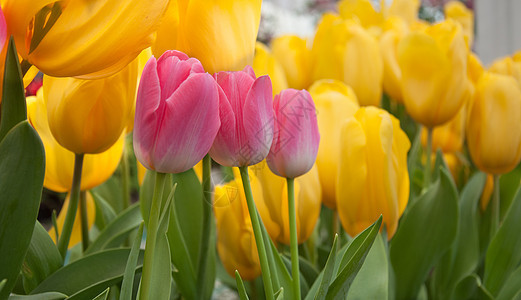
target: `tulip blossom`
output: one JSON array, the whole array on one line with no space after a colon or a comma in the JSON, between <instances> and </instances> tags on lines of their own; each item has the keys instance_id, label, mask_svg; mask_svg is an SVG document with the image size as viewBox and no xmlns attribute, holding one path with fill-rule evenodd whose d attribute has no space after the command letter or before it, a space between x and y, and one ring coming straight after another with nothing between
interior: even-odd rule
<instances>
[{"instance_id":1,"label":"tulip blossom","mask_svg":"<svg viewBox=\"0 0 521 300\"><path fill-rule=\"evenodd\" d=\"M478 81L468 117L466 134L468 147L472 160L480 170L492 174L504 174L515 168L521 160L521 131L519 125L521 118L521 90L515 79L509 76L485 72Z\"/></svg>"},{"instance_id":2,"label":"tulip blossom","mask_svg":"<svg viewBox=\"0 0 521 300\"><path fill-rule=\"evenodd\" d=\"M271 41L271 47L273 54L283 67L287 80L289 88L302 89L308 88L311 83L311 71L312 67L311 50L308 48L306 40L297 36L291 35L286 35L275 38Z\"/></svg>"},{"instance_id":3,"label":"tulip blossom","mask_svg":"<svg viewBox=\"0 0 521 300\"><path fill-rule=\"evenodd\" d=\"M273 104L276 121L276 128L273 142L269 153L267 157L267 163L272 172L280 176L288 178L294 178L302 175L309 171L315 162L319 146L320 136L318 129L315 106L310 94L305 90L286 89L276 96Z\"/></svg>"},{"instance_id":4,"label":"tulip blossom","mask_svg":"<svg viewBox=\"0 0 521 300\"><path fill-rule=\"evenodd\" d=\"M494 73L512 76L518 83L521 88L521 62L514 61L511 57L506 57L495 60L489 68L489 71Z\"/></svg>"},{"instance_id":5,"label":"tulip blossom","mask_svg":"<svg viewBox=\"0 0 521 300\"><path fill-rule=\"evenodd\" d=\"M147 168L162 173L179 173L190 169L206 155L212 144L220 125L219 116L219 96L218 87L211 75L207 74L198 60L178 51L167 51L157 60L153 57L149 59L143 71L138 91L134 129L134 148L137 159Z\"/></svg>"},{"instance_id":6,"label":"tulip blossom","mask_svg":"<svg viewBox=\"0 0 521 300\"><path fill-rule=\"evenodd\" d=\"M397 58L397 48L400 41L409 30L404 20L396 17L386 19L386 23L390 28L383 33L379 39L380 49L382 54L384 71L383 76L383 89L388 96L393 100L399 103L403 103L401 87L401 70Z\"/></svg>"},{"instance_id":7,"label":"tulip blossom","mask_svg":"<svg viewBox=\"0 0 521 300\"><path fill-rule=\"evenodd\" d=\"M444 11L446 18L450 18L454 20L459 23L462 27L464 34L466 40L469 48L472 48L474 37L474 16L473 12L466 7L463 2L454 0L446 3L444 7Z\"/></svg>"},{"instance_id":8,"label":"tulip blossom","mask_svg":"<svg viewBox=\"0 0 521 300\"><path fill-rule=\"evenodd\" d=\"M274 129L274 118L271 82L269 76L256 77L251 67L247 66L243 71L231 72L220 72L214 75L216 80L220 87L219 112L221 121L221 125L210 152L211 157L220 164L226 166L237 166L242 167L256 164L261 161L267 156L272 144Z\"/></svg>"},{"instance_id":9,"label":"tulip blossom","mask_svg":"<svg viewBox=\"0 0 521 300\"><path fill-rule=\"evenodd\" d=\"M399 121L394 117L385 111L374 107L359 108L354 117L346 121L343 126L340 139L340 149L337 186L337 210L344 229L352 236L357 235L374 222L379 216L383 214L383 221L386 225L389 239L394 235L400 218L408 202L409 190L409 177L407 167L407 153L410 147L410 142L406 135L400 127Z\"/></svg>"},{"instance_id":10,"label":"tulip blossom","mask_svg":"<svg viewBox=\"0 0 521 300\"><path fill-rule=\"evenodd\" d=\"M255 54L252 66L255 74L260 75L269 75L272 82L273 90L273 95L277 94L284 89L288 88L288 85L284 71L279 61L273 55L267 46L259 42L257 42L255 49Z\"/></svg>"}]
</instances>

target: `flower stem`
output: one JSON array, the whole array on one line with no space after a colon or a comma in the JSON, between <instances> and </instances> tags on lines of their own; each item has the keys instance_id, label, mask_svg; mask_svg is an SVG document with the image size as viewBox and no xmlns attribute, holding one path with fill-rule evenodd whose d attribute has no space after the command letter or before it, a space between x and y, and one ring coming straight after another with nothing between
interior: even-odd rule
<instances>
[{"instance_id":1,"label":"flower stem","mask_svg":"<svg viewBox=\"0 0 521 300\"><path fill-rule=\"evenodd\" d=\"M130 172L129 168L128 155L127 148L125 147L122 158L121 163L121 173L123 196L122 194L123 204L123 210L129 207L130 205L130 178L129 174Z\"/></svg>"},{"instance_id":2,"label":"flower stem","mask_svg":"<svg viewBox=\"0 0 521 300\"><path fill-rule=\"evenodd\" d=\"M168 174L156 172L154 192L150 209L147 229L147 233L145 250L142 273L140 297L142 299L147 299L150 292L151 281L153 272L152 268L153 264L156 243L159 218L161 211L161 204L162 200L164 183Z\"/></svg>"},{"instance_id":3,"label":"flower stem","mask_svg":"<svg viewBox=\"0 0 521 300\"><path fill-rule=\"evenodd\" d=\"M197 290L203 299L207 266L207 258L209 254L209 244L212 221L213 221L212 208L212 197L211 192L212 188L211 179L211 157L207 154L203 159L203 197L203 219L201 240L199 256L198 276L199 280L197 282Z\"/></svg>"},{"instance_id":4,"label":"flower stem","mask_svg":"<svg viewBox=\"0 0 521 300\"><path fill-rule=\"evenodd\" d=\"M82 238L82 246L84 252L88 247L89 245L89 234L88 215L87 206L86 191L81 191L80 194L80 207L79 205L80 213L81 226Z\"/></svg>"},{"instance_id":5,"label":"flower stem","mask_svg":"<svg viewBox=\"0 0 521 300\"><path fill-rule=\"evenodd\" d=\"M264 286L266 297L266 299L272 300L274 296L270 273L267 257L266 251L256 207L253 199L252 192L250 184L248 171L248 167L240 167L240 171L249 212L251 220L260 261L261 266L261 270Z\"/></svg>"},{"instance_id":6,"label":"flower stem","mask_svg":"<svg viewBox=\"0 0 521 300\"><path fill-rule=\"evenodd\" d=\"M84 154L75 154L75 161L74 168L72 185L70 195L70 199L64 224L60 236L58 243L58 247L59 251L63 258L65 258L67 251L73 226L77 212L80 194L81 178L83 163Z\"/></svg>"},{"instance_id":7,"label":"flower stem","mask_svg":"<svg viewBox=\"0 0 521 300\"><path fill-rule=\"evenodd\" d=\"M430 186L431 180L431 162L432 148L433 128L427 128L427 135L426 156L426 160L424 172L424 188L428 188Z\"/></svg>"},{"instance_id":8,"label":"flower stem","mask_svg":"<svg viewBox=\"0 0 521 300\"><path fill-rule=\"evenodd\" d=\"M297 232L296 215L294 193L294 178L287 178L288 203L289 219L290 238L291 258L292 271L293 287L295 299L301 299L300 292L300 282L299 261Z\"/></svg>"},{"instance_id":9,"label":"flower stem","mask_svg":"<svg viewBox=\"0 0 521 300\"><path fill-rule=\"evenodd\" d=\"M491 231L490 238L492 239L496 233L499 227L500 223L500 181L499 183L500 176L499 174L495 174L493 175L494 185L493 196L492 200L491 213L492 222L491 220Z\"/></svg>"}]
</instances>

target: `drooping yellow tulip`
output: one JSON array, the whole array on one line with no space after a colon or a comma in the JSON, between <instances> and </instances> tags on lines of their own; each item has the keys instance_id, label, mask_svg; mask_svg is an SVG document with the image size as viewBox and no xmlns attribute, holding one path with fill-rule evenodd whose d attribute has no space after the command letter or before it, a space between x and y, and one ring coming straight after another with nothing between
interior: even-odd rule
<instances>
[{"instance_id":1,"label":"drooping yellow tulip","mask_svg":"<svg viewBox=\"0 0 521 300\"><path fill-rule=\"evenodd\" d=\"M461 25L463 29L464 36L468 45L470 49L473 45L474 33L474 16L473 12L466 7L461 1L454 0L447 3L444 7L445 17L453 19Z\"/></svg>"},{"instance_id":2,"label":"drooping yellow tulip","mask_svg":"<svg viewBox=\"0 0 521 300\"><path fill-rule=\"evenodd\" d=\"M521 119L521 90L515 79L509 76L485 72L478 81L467 121L467 143L472 160L479 169L490 174L502 174L511 171L519 162L521 158L521 129L518 124Z\"/></svg>"},{"instance_id":3,"label":"drooping yellow tulip","mask_svg":"<svg viewBox=\"0 0 521 300\"><path fill-rule=\"evenodd\" d=\"M43 100L43 90L39 89L36 97L32 96L27 98L27 106L28 120L38 133L41 139L45 149L46 164L44 182L44 187L57 192L63 192L70 191L73 177L74 154L60 145L55 139L51 133L48 123L46 106ZM122 156L124 144L124 136L122 133L115 144L106 151L99 154L89 155L85 155L82 170L81 190L88 190L104 182L110 178L116 169Z\"/></svg>"},{"instance_id":4,"label":"drooping yellow tulip","mask_svg":"<svg viewBox=\"0 0 521 300\"><path fill-rule=\"evenodd\" d=\"M357 98L354 92L350 87L339 81L335 80L321 80L314 83L309 89L309 91L314 101L317 112L317 118L321 140L317 157L316 162L322 189L322 202L328 207L332 209L336 209L336 184L337 178L338 158L340 154L340 132L341 128L340 124L346 119L353 116L359 107Z\"/></svg>"},{"instance_id":5,"label":"drooping yellow tulip","mask_svg":"<svg viewBox=\"0 0 521 300\"><path fill-rule=\"evenodd\" d=\"M372 105L379 106L382 92L383 68L383 63L378 42L371 34L362 27L351 20L344 20L335 14L325 13L318 27L313 44L312 52L314 61L313 80L326 79L335 79L340 80L352 87L356 94L360 105Z\"/></svg>"},{"instance_id":6,"label":"drooping yellow tulip","mask_svg":"<svg viewBox=\"0 0 521 300\"><path fill-rule=\"evenodd\" d=\"M174 49L184 52L190 56L198 58L207 72L214 73L220 71L236 71L241 70L247 65L251 65L253 58L257 34L260 22L261 8L261 0L183 0L179 1L171 1L164 20L157 33L156 43L153 47L153 53L158 58L165 50Z\"/></svg>"},{"instance_id":7,"label":"drooping yellow tulip","mask_svg":"<svg viewBox=\"0 0 521 300\"><path fill-rule=\"evenodd\" d=\"M376 11L372 4L370 0L343 0L338 3L338 10L342 18L347 19L354 19L360 22L360 24L366 28L373 26L378 26L384 21L384 17L382 12Z\"/></svg>"},{"instance_id":8,"label":"drooping yellow tulip","mask_svg":"<svg viewBox=\"0 0 521 300\"><path fill-rule=\"evenodd\" d=\"M69 248L73 247L77 244L82 241L81 220L81 212L78 208L75 218L69 243ZM96 208L92 195L87 191L86 196L87 217L88 227L90 228L94 225ZM57 217L56 221L58 229L58 234L62 234L61 233L69 206L70 194L68 194L66 199L63 204L62 208ZM54 226L48 232L52 239L56 242L56 236Z\"/></svg>"},{"instance_id":9,"label":"drooping yellow tulip","mask_svg":"<svg viewBox=\"0 0 521 300\"><path fill-rule=\"evenodd\" d=\"M258 206L259 213L271 238L276 241L290 246L290 238L288 206L288 198L287 183L285 178L278 176L271 172L265 161L263 161L251 168L259 181L263 191L263 197L258 198L254 198ZM317 168L315 164L310 171L303 175L295 178L295 196L297 239L299 244L305 242L311 235L319 218L321 203L320 199L321 189Z\"/></svg>"},{"instance_id":10,"label":"drooping yellow tulip","mask_svg":"<svg viewBox=\"0 0 521 300\"><path fill-rule=\"evenodd\" d=\"M88 1L24 0L3 0L2 5L8 28L15 38L17 49L23 57L46 74L59 77L68 76L81 76L87 78L95 78L108 76L115 73L123 68L133 60L142 50L150 46L153 40L153 34L157 29L168 4L169 0L153 0L149 1L131 0L92 0Z\"/></svg>"},{"instance_id":11,"label":"drooping yellow tulip","mask_svg":"<svg viewBox=\"0 0 521 300\"><path fill-rule=\"evenodd\" d=\"M374 107L361 107L354 116L343 124L340 140L340 150L338 176L336 188L337 196L337 210L344 229L349 235L354 236L362 231L383 215L383 221L386 225L389 239L394 235L399 219L405 208L408 201L409 191L409 177L407 167L407 153L411 145L406 134L402 131L398 120L384 110Z\"/></svg>"},{"instance_id":12,"label":"drooping yellow tulip","mask_svg":"<svg viewBox=\"0 0 521 300\"><path fill-rule=\"evenodd\" d=\"M255 54L252 66L254 70L257 77L264 75L269 75L272 83L272 92L274 96L284 89L288 89L288 85L284 71L284 70L279 62L267 46L257 41L255 49Z\"/></svg>"},{"instance_id":13,"label":"drooping yellow tulip","mask_svg":"<svg viewBox=\"0 0 521 300\"><path fill-rule=\"evenodd\" d=\"M410 33L401 40L398 46L398 61L402 74L401 86L404 103L407 111L413 119L429 128L443 124L455 116L470 92L467 80L467 60L468 52L460 25L449 19L429 27L423 31L415 31Z\"/></svg>"},{"instance_id":14,"label":"drooping yellow tulip","mask_svg":"<svg viewBox=\"0 0 521 300\"><path fill-rule=\"evenodd\" d=\"M47 107L49 126L53 135L62 146L75 153L81 153L94 154L103 152L110 148L120 137L128 123L134 104L137 76L137 62L135 61L116 74L102 79L92 80L83 80L70 77L63 78L44 76L43 83L44 97Z\"/></svg>"},{"instance_id":15,"label":"drooping yellow tulip","mask_svg":"<svg viewBox=\"0 0 521 300\"><path fill-rule=\"evenodd\" d=\"M495 60L489 68L489 71L494 73L512 76L521 86L521 62L516 62L510 57L506 57Z\"/></svg>"},{"instance_id":16,"label":"drooping yellow tulip","mask_svg":"<svg viewBox=\"0 0 521 300\"><path fill-rule=\"evenodd\" d=\"M273 55L275 56L282 66L284 70L289 88L300 89L307 89L311 83L311 71L312 67L311 50L308 48L306 40L294 35L284 35L273 39L271 42L271 47Z\"/></svg>"}]
</instances>

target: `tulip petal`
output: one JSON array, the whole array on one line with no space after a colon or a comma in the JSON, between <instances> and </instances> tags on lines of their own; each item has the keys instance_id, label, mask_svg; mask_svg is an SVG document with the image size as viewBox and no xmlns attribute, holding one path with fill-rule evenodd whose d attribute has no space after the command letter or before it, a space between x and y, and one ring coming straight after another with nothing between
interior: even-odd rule
<instances>
[{"instance_id":1,"label":"tulip petal","mask_svg":"<svg viewBox=\"0 0 521 300\"><path fill-rule=\"evenodd\" d=\"M220 86L218 86L219 96L219 113L221 126L210 151L211 157L217 162L222 165L229 166L237 165L235 158L236 154L234 149L237 149L237 141L236 134L237 136L236 119L235 114L226 95Z\"/></svg>"},{"instance_id":2,"label":"tulip petal","mask_svg":"<svg viewBox=\"0 0 521 300\"><path fill-rule=\"evenodd\" d=\"M157 70L159 78L161 78L160 82L161 88L161 99L166 100L179 86L191 73L204 73L202 66L198 60L194 58L190 58L185 54L178 51L171 50L164 53L157 61Z\"/></svg>"}]
</instances>

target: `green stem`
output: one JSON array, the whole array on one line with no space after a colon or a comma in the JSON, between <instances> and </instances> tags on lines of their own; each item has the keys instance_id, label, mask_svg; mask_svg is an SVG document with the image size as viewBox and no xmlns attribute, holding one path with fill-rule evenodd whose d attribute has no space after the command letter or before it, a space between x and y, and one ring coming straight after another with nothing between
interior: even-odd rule
<instances>
[{"instance_id":1,"label":"green stem","mask_svg":"<svg viewBox=\"0 0 521 300\"><path fill-rule=\"evenodd\" d=\"M130 205L130 177L129 173L130 173L128 157L126 147L125 149L122 158L121 165L122 179L123 201L123 210L129 207Z\"/></svg>"},{"instance_id":2,"label":"green stem","mask_svg":"<svg viewBox=\"0 0 521 300\"><path fill-rule=\"evenodd\" d=\"M80 213L81 226L82 238L82 243L83 251L84 251L88 248L89 244L89 232L88 217L87 204L86 195L86 191L81 191L80 194L80 207L79 205Z\"/></svg>"},{"instance_id":3,"label":"green stem","mask_svg":"<svg viewBox=\"0 0 521 300\"><path fill-rule=\"evenodd\" d=\"M161 204L163 196L164 183L168 174L156 172L154 192L150 209L147 229L147 233L145 250L142 273L140 297L142 299L148 299L149 297L151 282L153 271L152 269L154 257L159 219L161 211Z\"/></svg>"},{"instance_id":4,"label":"green stem","mask_svg":"<svg viewBox=\"0 0 521 300\"><path fill-rule=\"evenodd\" d=\"M430 186L431 180L431 164L432 144L433 128L427 128L427 135L426 156L426 160L424 172L424 188L428 188Z\"/></svg>"},{"instance_id":5,"label":"green stem","mask_svg":"<svg viewBox=\"0 0 521 300\"><path fill-rule=\"evenodd\" d=\"M240 167L240 171L249 212L251 220L260 261L261 267L261 271L266 295L266 299L273 299L274 295L273 290L270 273L264 241L262 235L262 233L256 207L253 199L252 192L250 184L248 171L248 167Z\"/></svg>"},{"instance_id":6,"label":"green stem","mask_svg":"<svg viewBox=\"0 0 521 300\"><path fill-rule=\"evenodd\" d=\"M301 299L300 292L300 281L298 245L297 233L296 214L294 194L294 178L287 178L288 203L289 219L290 239L291 257L293 288L294 295L297 300Z\"/></svg>"},{"instance_id":7,"label":"green stem","mask_svg":"<svg viewBox=\"0 0 521 300\"><path fill-rule=\"evenodd\" d=\"M500 175L498 174L494 174L493 176L494 186L492 202L491 211L491 215L492 219L491 224L491 240L493 237L496 233L499 227L500 223L500 181L499 183Z\"/></svg>"},{"instance_id":8,"label":"green stem","mask_svg":"<svg viewBox=\"0 0 521 300\"><path fill-rule=\"evenodd\" d=\"M209 248L210 234L205 233L210 233L211 229L212 215L212 197L211 193L212 189L211 178L211 157L207 154L203 159L203 197L203 223L199 256L198 276L199 280L197 282L197 290L203 299L207 267L207 258L209 255Z\"/></svg>"},{"instance_id":9,"label":"green stem","mask_svg":"<svg viewBox=\"0 0 521 300\"><path fill-rule=\"evenodd\" d=\"M67 212L62 231L61 230L60 238L58 242L58 248L63 258L65 258L67 251L74 222L77 212L80 193L81 178L83 163L84 154L75 154L75 160L72 185L71 190L69 204Z\"/></svg>"}]
</instances>

